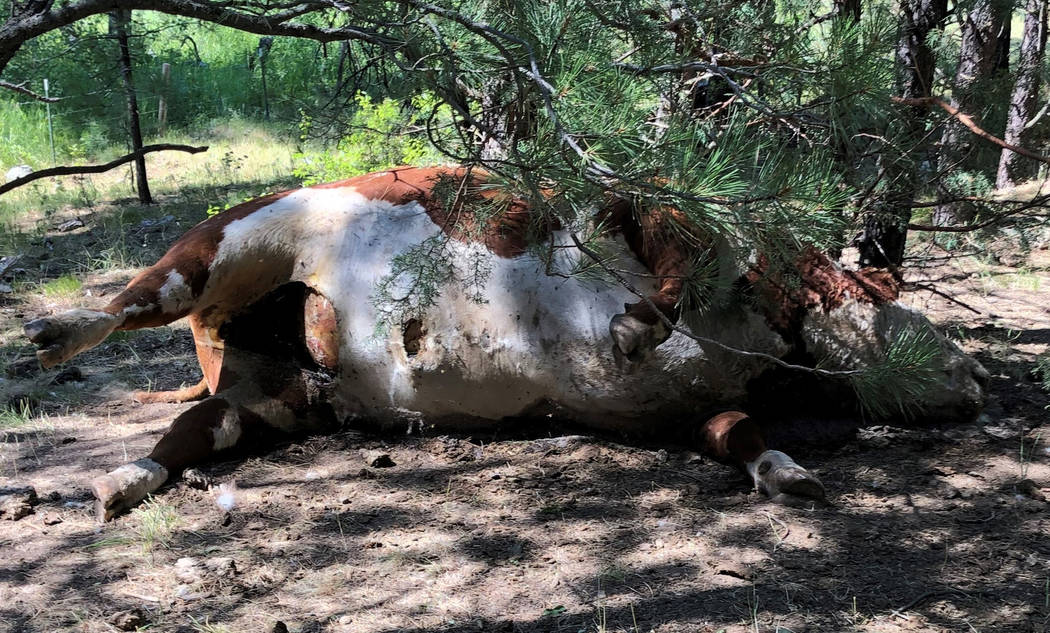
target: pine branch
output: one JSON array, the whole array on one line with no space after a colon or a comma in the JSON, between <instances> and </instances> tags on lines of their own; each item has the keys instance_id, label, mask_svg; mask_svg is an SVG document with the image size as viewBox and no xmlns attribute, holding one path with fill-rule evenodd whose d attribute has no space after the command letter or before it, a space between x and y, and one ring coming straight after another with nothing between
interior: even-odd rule
<instances>
[{"instance_id":1,"label":"pine branch","mask_svg":"<svg viewBox=\"0 0 1050 633\"><path fill-rule=\"evenodd\" d=\"M621 274L607 265L600 255L582 243L573 231L569 234L575 245L581 252L591 259L622 286L637 297L641 298L666 327L687 337L699 343L712 345L733 354L747 357L758 358L771 362L783 368L825 376L848 377L862 374L864 370L830 370L809 367L789 363L775 356L766 353L734 348L714 339L698 335L678 325L669 319L653 302L648 296L637 289Z\"/></svg>"},{"instance_id":2,"label":"pine branch","mask_svg":"<svg viewBox=\"0 0 1050 633\"><path fill-rule=\"evenodd\" d=\"M135 160L148 153L159 151L179 151L194 154L206 151L209 147L205 146L197 147L178 144L154 144L145 146L139 150L125 155L107 163L98 165L66 166L58 166L33 172L28 175L0 185L0 195L39 179L57 176L102 173L129 162Z\"/></svg>"}]
</instances>

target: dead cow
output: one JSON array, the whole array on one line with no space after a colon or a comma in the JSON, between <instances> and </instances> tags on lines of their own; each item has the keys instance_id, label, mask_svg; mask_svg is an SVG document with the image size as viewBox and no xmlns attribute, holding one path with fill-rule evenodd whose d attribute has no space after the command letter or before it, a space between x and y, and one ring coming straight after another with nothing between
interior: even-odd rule
<instances>
[{"instance_id":1,"label":"dead cow","mask_svg":"<svg viewBox=\"0 0 1050 633\"><path fill-rule=\"evenodd\" d=\"M756 422L734 410L713 416L702 412L761 401L772 363L762 357L741 355L668 329L668 321L729 346L776 356L821 358L827 368L861 367L884 350L893 332L930 326L922 316L897 304L894 284L878 274L846 273L813 252L800 259L798 281L781 285L765 281L758 268L743 275L726 265L721 273L734 289L701 312L681 308L682 277L690 263L682 242L666 238L669 210L643 214L619 199L595 215L607 228L598 248L609 263L647 296L644 300L602 275L570 274L592 266L567 228L538 222L526 205L487 185L482 171L439 167L396 169L266 197L239 205L192 228L154 265L141 273L103 310L72 310L26 323L25 331L48 368L100 343L113 331L159 326L188 316L204 378L199 386L168 395L175 399L207 398L178 416L149 456L120 467L92 482L102 519L133 506L178 472L269 427L287 431L321 429L333 421L368 420L387 426L462 428L549 414L597 429L622 432L666 428L716 458L745 467L759 489L778 500L823 496L821 482L781 452L768 450ZM981 406L984 369L937 334L943 355L943 377L923 395L926 413L941 417L972 418Z\"/></svg>"}]
</instances>

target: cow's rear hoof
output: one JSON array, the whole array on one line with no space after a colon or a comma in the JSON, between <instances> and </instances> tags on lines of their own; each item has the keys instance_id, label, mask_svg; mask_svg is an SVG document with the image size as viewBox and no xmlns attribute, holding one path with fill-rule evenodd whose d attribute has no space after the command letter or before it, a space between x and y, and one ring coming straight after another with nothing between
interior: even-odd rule
<instances>
[{"instance_id":1,"label":"cow's rear hoof","mask_svg":"<svg viewBox=\"0 0 1050 633\"><path fill-rule=\"evenodd\" d=\"M813 501L824 502L826 495L825 488L817 477L799 465L783 452L768 450L747 465L748 472L752 475L757 489L778 503L791 506L805 505Z\"/></svg>"},{"instance_id":2,"label":"cow's rear hoof","mask_svg":"<svg viewBox=\"0 0 1050 633\"><path fill-rule=\"evenodd\" d=\"M49 368L70 359L77 354L93 347L106 338L118 325L118 317L101 311L82 309L74 309L53 316L41 318L28 322L24 325L24 333L38 348L36 356L43 367Z\"/></svg>"},{"instance_id":3,"label":"cow's rear hoof","mask_svg":"<svg viewBox=\"0 0 1050 633\"><path fill-rule=\"evenodd\" d=\"M91 488L96 499L95 504L96 517L101 522L105 522L130 509L143 500L149 494L161 486L168 479L168 472L164 467L150 459L144 458L120 467L108 474L97 477L93 480Z\"/></svg>"}]
</instances>

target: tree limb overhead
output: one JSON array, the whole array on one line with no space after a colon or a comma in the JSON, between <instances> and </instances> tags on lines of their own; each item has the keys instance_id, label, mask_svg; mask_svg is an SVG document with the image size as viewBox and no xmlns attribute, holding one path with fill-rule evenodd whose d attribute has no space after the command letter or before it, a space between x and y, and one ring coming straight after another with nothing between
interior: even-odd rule
<instances>
[{"instance_id":1,"label":"tree limb overhead","mask_svg":"<svg viewBox=\"0 0 1050 633\"><path fill-rule=\"evenodd\" d=\"M160 151L179 151L194 154L206 151L209 147L205 146L196 147L178 144L151 144L143 147L139 150L125 155L104 164L96 165L68 166L60 166L39 170L25 176L0 185L0 195L37 180L49 177L69 175L103 173L121 165L132 161L148 153Z\"/></svg>"}]
</instances>

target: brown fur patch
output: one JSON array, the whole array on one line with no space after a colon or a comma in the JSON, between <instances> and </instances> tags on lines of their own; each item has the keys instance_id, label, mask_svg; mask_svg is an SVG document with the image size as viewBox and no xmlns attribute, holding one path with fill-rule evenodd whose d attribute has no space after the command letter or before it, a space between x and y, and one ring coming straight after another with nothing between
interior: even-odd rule
<instances>
[{"instance_id":1,"label":"brown fur patch","mask_svg":"<svg viewBox=\"0 0 1050 633\"><path fill-rule=\"evenodd\" d=\"M194 339L195 349L204 379L210 392L214 394L218 390L219 379L224 351L223 344L216 328L208 327L200 315L191 315L188 320Z\"/></svg>"},{"instance_id":2,"label":"brown fur patch","mask_svg":"<svg viewBox=\"0 0 1050 633\"><path fill-rule=\"evenodd\" d=\"M221 423L223 416L231 405L222 397L212 397L196 405L179 415L148 456L172 472L176 472L211 455L214 451L214 436L213 427Z\"/></svg>"},{"instance_id":3,"label":"brown fur patch","mask_svg":"<svg viewBox=\"0 0 1050 633\"><path fill-rule=\"evenodd\" d=\"M198 224L185 233L158 262L135 277L122 292L103 309L109 314L120 314L127 306L137 306L148 309L128 317L118 329L135 329L162 325L187 315L189 308L178 314L164 313L161 309L159 292L171 271L176 271L190 288L194 299L200 296L208 280L210 266L218 250L225 226L275 202L292 192L284 192L270 195L243 203Z\"/></svg>"},{"instance_id":4,"label":"brown fur patch","mask_svg":"<svg viewBox=\"0 0 1050 633\"><path fill-rule=\"evenodd\" d=\"M679 305L686 275L690 265L690 247L680 235L681 228L689 225L683 213L672 207L659 207L651 209L639 209L629 200L617 199L605 207L599 214L599 220L604 222L613 230L621 233L631 250L660 282L658 292L648 297L658 310L673 322L677 320ZM659 316L645 300L625 305L626 313L649 325L654 325L660 321ZM698 235L691 238L699 243L704 242Z\"/></svg>"},{"instance_id":5,"label":"brown fur patch","mask_svg":"<svg viewBox=\"0 0 1050 633\"><path fill-rule=\"evenodd\" d=\"M557 226L539 224L526 202L510 196L496 188L484 187L491 177L484 170L446 167L400 167L384 172L365 175L334 183L319 185L313 188L352 188L366 198L386 201L398 205L416 202L423 206L431 220L449 236L459 241L483 243L488 250L500 257L511 258L523 255L531 238L541 239ZM479 223L479 215L488 217ZM481 210L481 204L489 207Z\"/></svg>"},{"instance_id":6,"label":"brown fur patch","mask_svg":"<svg viewBox=\"0 0 1050 633\"><path fill-rule=\"evenodd\" d=\"M132 393L132 399L141 404L156 403L181 403L201 400L209 395L209 387L206 379L202 378L197 384L179 389L175 390L155 392L149 391L137 391Z\"/></svg>"},{"instance_id":7,"label":"brown fur patch","mask_svg":"<svg viewBox=\"0 0 1050 633\"><path fill-rule=\"evenodd\" d=\"M786 273L770 274L768 261L764 258L744 276L758 295L759 304L771 326L782 331L792 331L797 329L806 313L815 308L830 311L842 305L849 299L876 306L897 300L900 290L899 284L890 272L882 269L866 268L856 272L843 270L826 256L810 247L799 256L793 269Z\"/></svg>"}]
</instances>

